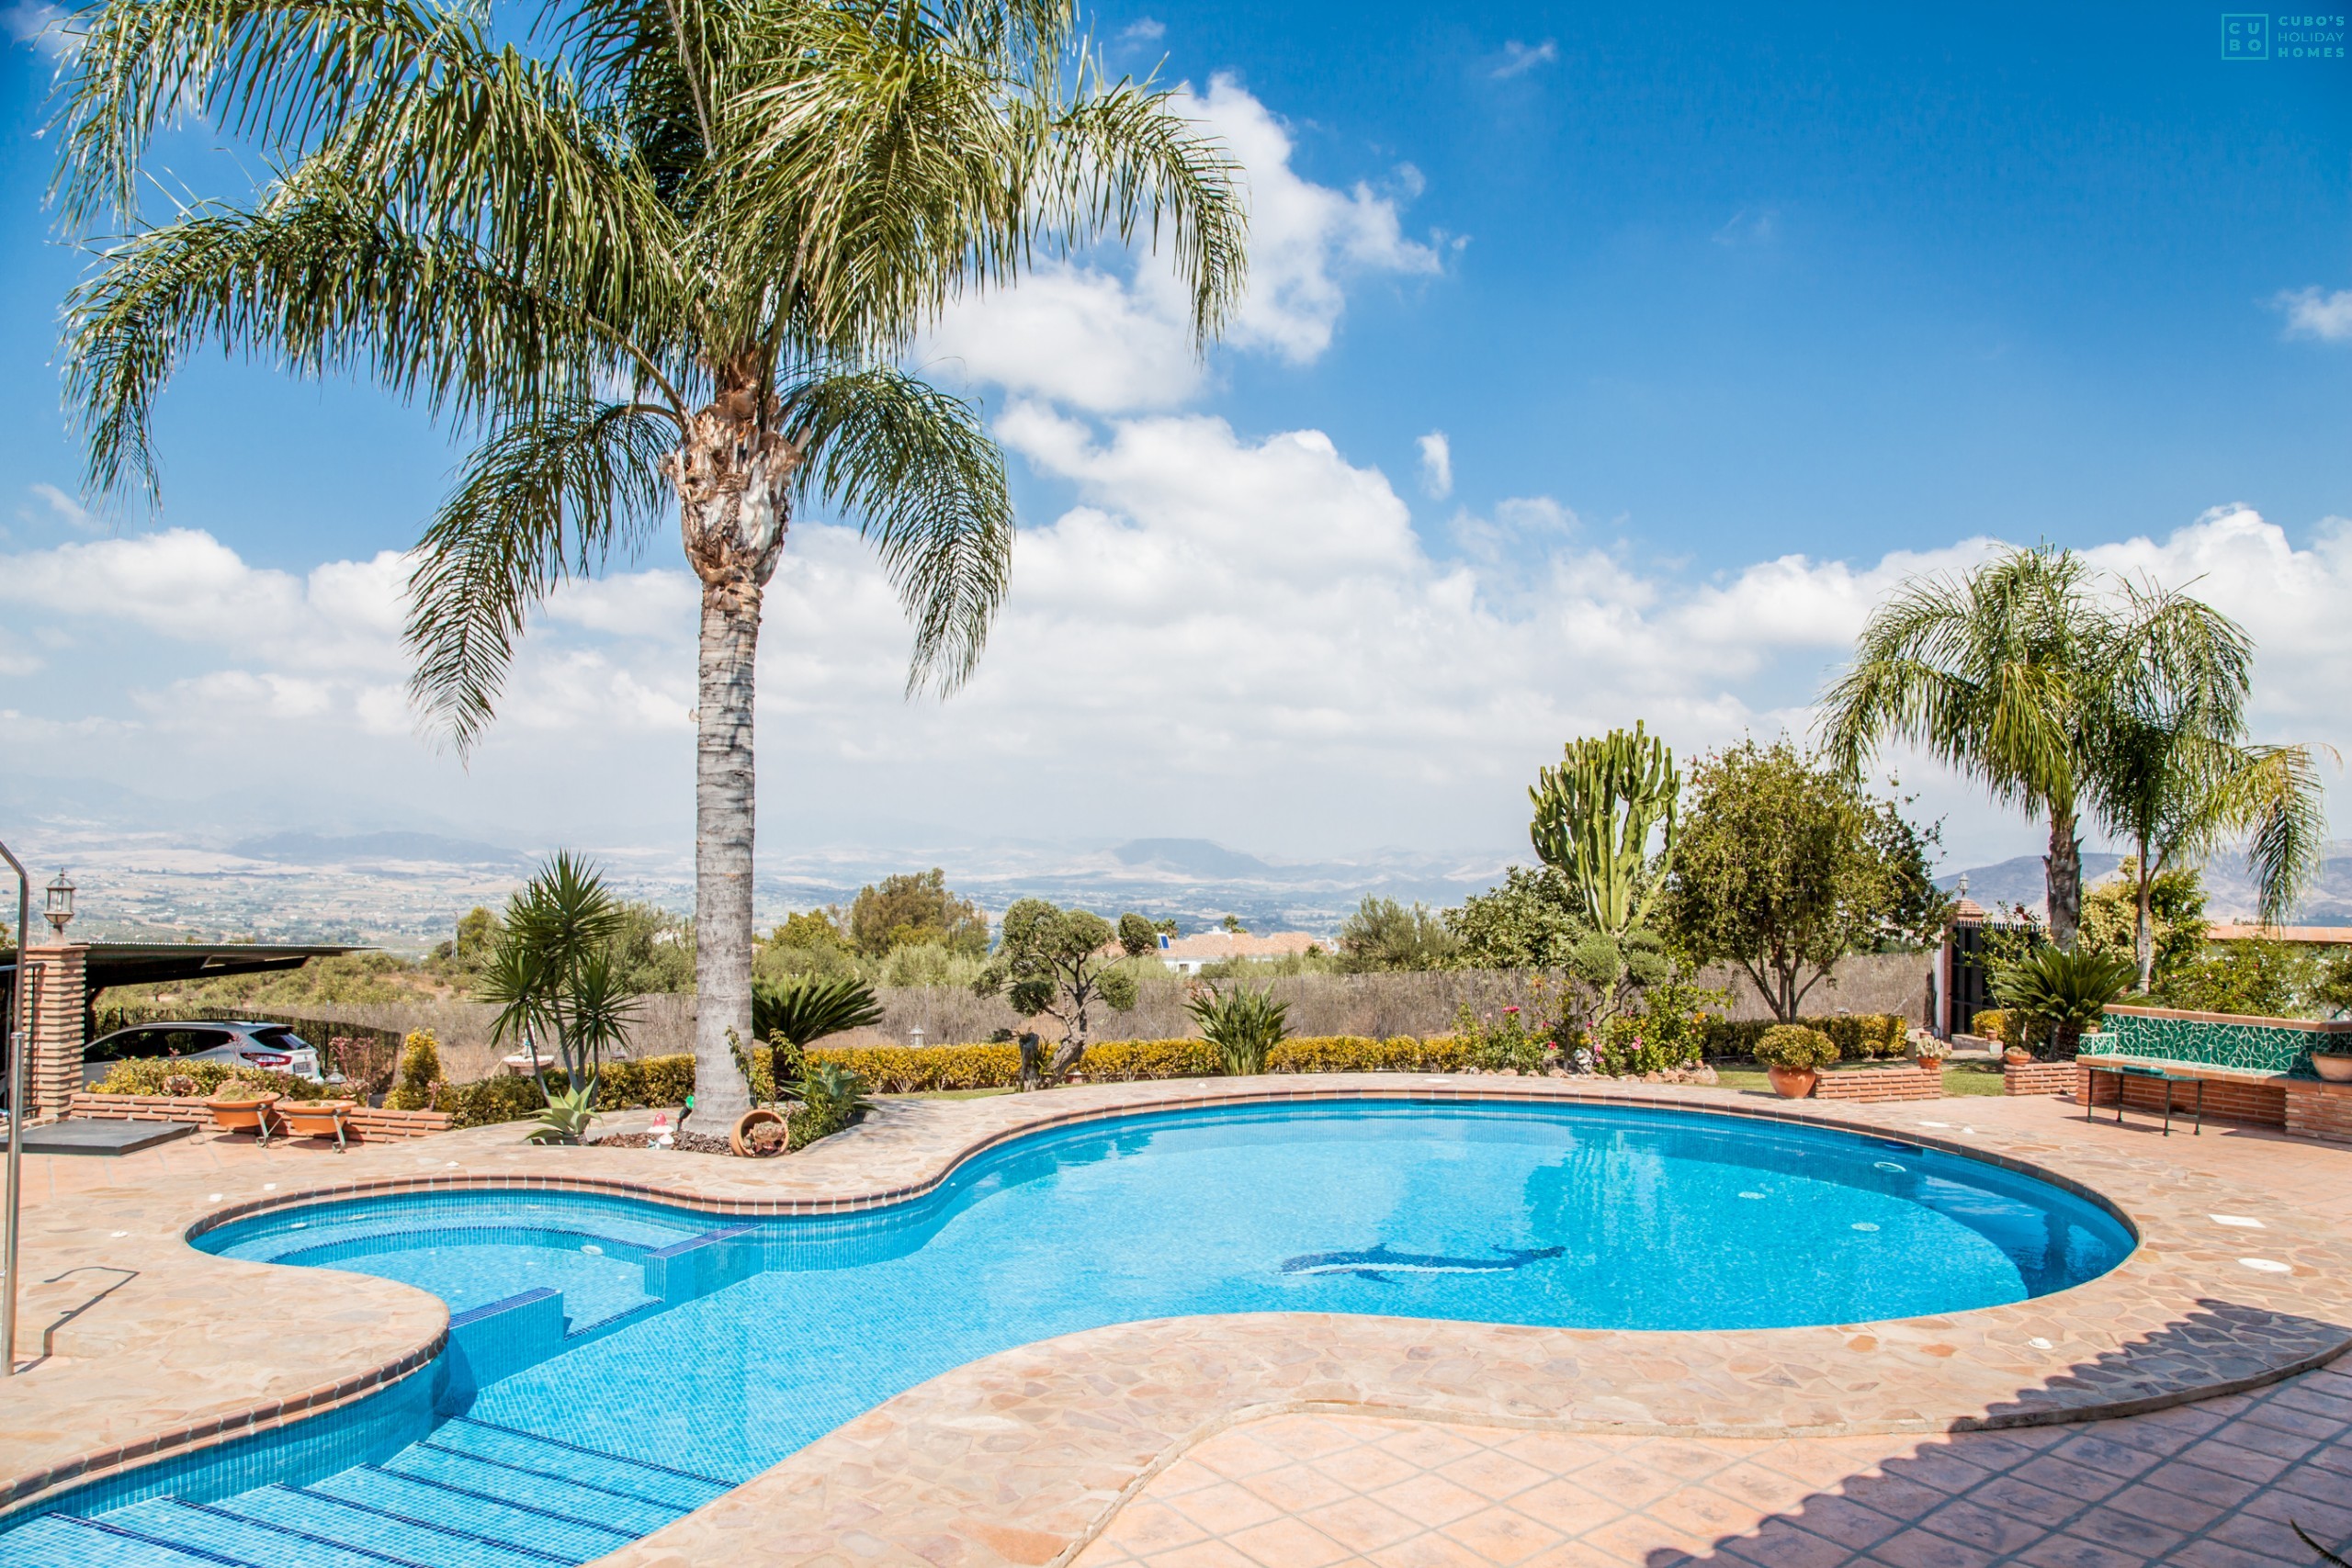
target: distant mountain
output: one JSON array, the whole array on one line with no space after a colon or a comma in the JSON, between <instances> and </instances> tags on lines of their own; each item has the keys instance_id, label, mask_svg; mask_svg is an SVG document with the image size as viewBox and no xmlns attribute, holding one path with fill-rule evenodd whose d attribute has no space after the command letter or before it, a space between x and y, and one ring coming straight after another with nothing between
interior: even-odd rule
<instances>
[{"instance_id":1,"label":"distant mountain","mask_svg":"<svg viewBox=\"0 0 2352 1568\"><path fill-rule=\"evenodd\" d=\"M2045 874L2041 856L2027 855L1939 877L1938 886L1953 891L1962 877L1967 878L1969 897L1988 908L2003 904L2021 904L2037 914L2045 913ZM2304 898L2289 916L2289 924L2352 925L2352 840L2332 841L2319 873ZM2201 869L2208 897L2208 915L2215 920L2252 919L2258 914L2257 893L2242 854L2233 852L2216 857ZM2123 857L2110 852L2086 852L2083 856L2085 883L2089 886L2115 874Z\"/></svg>"},{"instance_id":2,"label":"distant mountain","mask_svg":"<svg viewBox=\"0 0 2352 1568\"><path fill-rule=\"evenodd\" d=\"M1227 849L1210 840L1195 839L1150 839L1132 840L1110 852L1123 865L1148 866L1188 875L1213 878L1257 878L1275 874L1275 869L1255 856Z\"/></svg>"},{"instance_id":3,"label":"distant mountain","mask_svg":"<svg viewBox=\"0 0 2352 1568\"><path fill-rule=\"evenodd\" d=\"M306 866L379 866L389 863L424 863L504 870L527 864L530 858L515 851L479 841L412 831L380 831L349 835L284 832L244 839L232 845L229 852L248 859Z\"/></svg>"}]
</instances>

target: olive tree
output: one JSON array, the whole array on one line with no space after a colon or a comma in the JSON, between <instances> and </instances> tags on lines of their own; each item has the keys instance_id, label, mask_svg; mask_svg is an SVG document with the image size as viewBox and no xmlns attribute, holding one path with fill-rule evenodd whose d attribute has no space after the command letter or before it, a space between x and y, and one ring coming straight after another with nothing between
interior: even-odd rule
<instances>
[{"instance_id":1,"label":"olive tree","mask_svg":"<svg viewBox=\"0 0 2352 1568\"><path fill-rule=\"evenodd\" d=\"M1023 1052L1020 1087L1025 1091L1059 1079L1078 1066L1087 1046L1092 1010L1098 1003L1115 1011L1130 1010L1139 998L1135 976L1118 964L1143 951L1136 929L1121 921L1126 931L1082 908L1063 908L1041 898L1016 900L1004 915L997 953L972 987L982 997L1002 994L1022 1018L1050 1017L1061 1024L1065 1035L1041 1073L1033 1049Z\"/></svg>"}]
</instances>

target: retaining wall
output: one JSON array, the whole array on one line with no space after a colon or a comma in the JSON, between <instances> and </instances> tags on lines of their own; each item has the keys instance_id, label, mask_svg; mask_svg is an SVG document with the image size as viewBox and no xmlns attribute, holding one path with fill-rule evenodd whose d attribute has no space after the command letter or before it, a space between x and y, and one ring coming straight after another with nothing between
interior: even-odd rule
<instances>
[{"instance_id":1,"label":"retaining wall","mask_svg":"<svg viewBox=\"0 0 2352 1568\"><path fill-rule=\"evenodd\" d=\"M206 1101L200 1099L76 1091L71 1098L69 1115L94 1119L164 1121L210 1126L213 1118ZM418 1137L449 1130L452 1119L447 1112L356 1108L345 1116L347 1135L365 1140L391 1140Z\"/></svg>"}]
</instances>

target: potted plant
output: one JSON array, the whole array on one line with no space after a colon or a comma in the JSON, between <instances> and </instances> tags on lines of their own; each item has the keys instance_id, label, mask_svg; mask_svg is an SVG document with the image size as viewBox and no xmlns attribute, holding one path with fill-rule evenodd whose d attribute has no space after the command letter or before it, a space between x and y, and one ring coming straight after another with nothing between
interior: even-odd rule
<instances>
[{"instance_id":1,"label":"potted plant","mask_svg":"<svg viewBox=\"0 0 2352 1568\"><path fill-rule=\"evenodd\" d=\"M2352 1082L2352 1036L2337 1035L2330 1043L2328 1048L2314 1047L2311 1054L2314 1069L2322 1079L2332 1082Z\"/></svg>"},{"instance_id":2,"label":"potted plant","mask_svg":"<svg viewBox=\"0 0 2352 1568\"><path fill-rule=\"evenodd\" d=\"M1838 1047L1820 1031L1804 1025L1779 1024L1766 1031L1755 1049L1756 1059L1765 1064L1775 1092L1782 1098L1804 1098L1813 1093L1820 1069L1838 1060Z\"/></svg>"}]
</instances>

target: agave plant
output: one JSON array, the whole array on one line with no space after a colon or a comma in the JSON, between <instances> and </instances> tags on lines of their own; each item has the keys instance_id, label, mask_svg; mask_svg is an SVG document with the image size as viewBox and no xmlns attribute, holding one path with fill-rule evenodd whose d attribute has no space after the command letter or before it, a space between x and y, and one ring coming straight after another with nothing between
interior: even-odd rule
<instances>
[{"instance_id":1,"label":"agave plant","mask_svg":"<svg viewBox=\"0 0 2352 1568\"><path fill-rule=\"evenodd\" d=\"M1227 1074L1251 1077L1262 1073L1267 1054L1287 1035L1286 1004L1272 999L1271 986L1255 991L1240 986L1223 991L1212 985L1186 1002L1187 1010L1202 1029L1204 1036L1219 1051Z\"/></svg>"},{"instance_id":2,"label":"agave plant","mask_svg":"<svg viewBox=\"0 0 2352 1568\"><path fill-rule=\"evenodd\" d=\"M526 1140L536 1144L579 1145L594 1117L594 1103L595 1085L593 1077L580 1087L560 1092L543 1089L548 1102L536 1118Z\"/></svg>"},{"instance_id":3,"label":"agave plant","mask_svg":"<svg viewBox=\"0 0 2352 1568\"><path fill-rule=\"evenodd\" d=\"M1990 988L2004 1007L2026 1014L2032 1034L2045 1032L2051 1053L2061 1060L2074 1057L2082 1033L2100 1020L2108 1004L2125 992L2137 977L2137 966L2132 958L2079 946L2064 947L2044 944L1996 969Z\"/></svg>"},{"instance_id":4,"label":"agave plant","mask_svg":"<svg viewBox=\"0 0 2352 1568\"><path fill-rule=\"evenodd\" d=\"M872 1104L864 1092L865 1084L859 1074L836 1063L811 1064L800 1086L801 1108L790 1118L789 1146L796 1151L854 1122Z\"/></svg>"}]
</instances>

